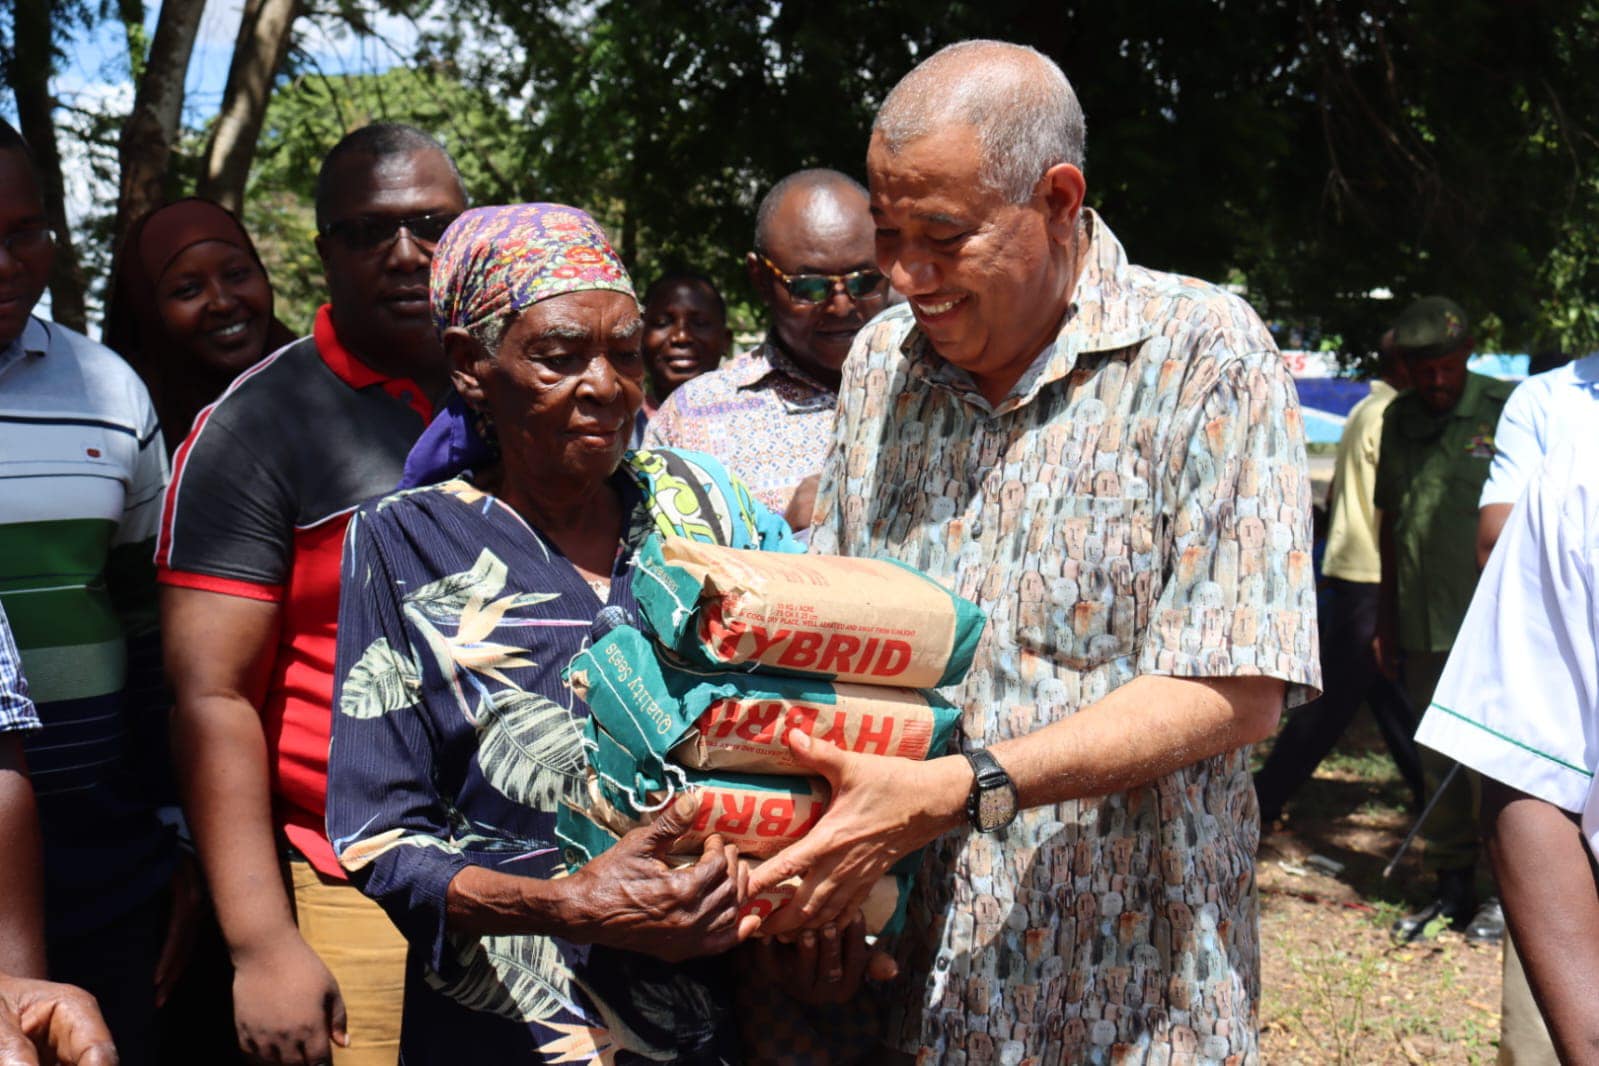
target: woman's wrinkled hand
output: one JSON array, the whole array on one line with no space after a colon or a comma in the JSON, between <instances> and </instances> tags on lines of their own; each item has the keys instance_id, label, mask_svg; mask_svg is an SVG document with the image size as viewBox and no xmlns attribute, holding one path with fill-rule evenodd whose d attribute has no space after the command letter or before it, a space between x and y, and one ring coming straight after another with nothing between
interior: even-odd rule
<instances>
[{"instance_id":1,"label":"woman's wrinkled hand","mask_svg":"<svg viewBox=\"0 0 1599 1066\"><path fill-rule=\"evenodd\" d=\"M568 879L569 939L645 953L671 962L724 952L746 939L760 926L759 917L738 915L748 876L733 850L716 835L707 839L697 863L674 869L667 862L673 844L692 824L700 798L689 792L678 797L651 825L628 832L620 841Z\"/></svg>"},{"instance_id":2,"label":"woman's wrinkled hand","mask_svg":"<svg viewBox=\"0 0 1599 1066\"><path fill-rule=\"evenodd\" d=\"M234 999L236 1028L240 1045L253 1062L280 1066L318 1066L332 1061L332 1045L349 1046L345 1009L337 983L316 952L296 934L278 939L260 950L235 953Z\"/></svg>"},{"instance_id":3,"label":"woman's wrinkled hand","mask_svg":"<svg viewBox=\"0 0 1599 1066\"><path fill-rule=\"evenodd\" d=\"M760 972L766 980L801 1002L817 1005L845 1003L859 994L862 979L887 980L897 975L897 964L887 954L870 948L866 943L864 918L858 913L852 922L841 930L832 925L816 930L804 930L789 944L770 938L758 938L750 947Z\"/></svg>"},{"instance_id":4,"label":"woman's wrinkled hand","mask_svg":"<svg viewBox=\"0 0 1599 1066\"><path fill-rule=\"evenodd\" d=\"M70 1066L117 1066L118 1058L107 1027L91 994L71 985L0 975L0 1066L35 1066L41 1062Z\"/></svg>"}]
</instances>

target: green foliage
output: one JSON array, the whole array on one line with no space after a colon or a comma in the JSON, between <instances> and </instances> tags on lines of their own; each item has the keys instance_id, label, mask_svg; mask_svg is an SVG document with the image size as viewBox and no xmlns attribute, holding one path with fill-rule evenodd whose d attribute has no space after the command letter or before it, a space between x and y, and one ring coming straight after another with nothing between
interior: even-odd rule
<instances>
[{"instance_id":1,"label":"green foliage","mask_svg":"<svg viewBox=\"0 0 1599 1066\"><path fill-rule=\"evenodd\" d=\"M706 271L723 286L740 330L755 325L742 266L757 198L780 177L803 166L832 166L861 177L870 119L889 87L922 56L950 41L984 35L1031 43L1060 62L1079 90L1089 119L1089 194L1138 263L1243 283L1253 304L1308 345L1358 360L1407 299L1434 291L1454 296L1474 315L1480 345L1512 350L1583 350L1599 344L1599 122L1599 1L1393 0L1308 4L1290 0L1131 0L1118 4L1009 0L928 5L907 0L459 0L453 19L383 75L325 76L309 53L295 52L272 100L248 194L246 220L272 270L284 321L303 330L323 291L312 241L310 194L320 156L342 132L375 118L410 121L437 134L456 152L474 202L556 199L588 208L607 225L641 286L662 270L682 265ZM57 41L93 21L120 18L138 55L141 0L47 0ZM313 0L304 18L370 36L376 9L404 16L437 9L424 0ZM192 158L178 159L174 195L188 189ZM9 20L0 19L0 66L7 60Z\"/></svg>"},{"instance_id":2,"label":"green foliage","mask_svg":"<svg viewBox=\"0 0 1599 1066\"><path fill-rule=\"evenodd\" d=\"M1588 74L1599 60L1598 4L1574 0L1508 5L1482 0L1418 0L1350 4L1168 0L1096 5L1029 0L929 6L900 0L709 0L523 4L516 0L466 0L461 27L428 43L437 55L476 54L462 74L497 98L525 101L518 123L530 170L520 193L577 202L606 221L642 284L666 265L688 264L712 274L737 302L746 293L740 264L757 198L774 180L799 167L828 164L860 176L872 113L894 80L934 47L968 36L991 36L1031 43L1060 62L1078 89L1089 117L1089 195L1139 262L1213 278L1242 277L1257 308L1305 333L1305 343L1359 357L1406 300L1430 292L1450 293L1476 315L1482 342L1511 348L1591 344L1597 333L1590 284L1599 268L1593 243L1599 87ZM516 47L469 48L473 31ZM1395 293L1392 302L1369 297L1379 287Z\"/></svg>"}]
</instances>

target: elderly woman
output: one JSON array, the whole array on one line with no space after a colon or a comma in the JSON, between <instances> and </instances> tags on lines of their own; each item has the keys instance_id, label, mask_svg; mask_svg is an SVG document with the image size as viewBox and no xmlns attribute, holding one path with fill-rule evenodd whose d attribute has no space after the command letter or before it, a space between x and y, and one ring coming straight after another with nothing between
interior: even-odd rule
<instances>
[{"instance_id":1,"label":"elderly woman","mask_svg":"<svg viewBox=\"0 0 1599 1066\"><path fill-rule=\"evenodd\" d=\"M793 550L788 529L706 456L625 451L642 395L641 316L628 276L594 221L574 207L538 204L469 210L444 233L432 260L432 308L453 368L458 398L418 445L407 479L438 484L406 490L363 508L351 522L345 550L327 814L330 839L356 884L382 904L411 944L401 1047L404 1062L731 1061L729 996L719 960L676 961L727 950L751 930L737 918L738 859L713 838L695 865L670 870L661 858L695 813L691 797L567 878L553 828L559 803L579 800L585 759L579 729L586 712L559 676L604 606L633 612L631 559L644 536L657 529L738 546Z\"/></svg>"}]
</instances>

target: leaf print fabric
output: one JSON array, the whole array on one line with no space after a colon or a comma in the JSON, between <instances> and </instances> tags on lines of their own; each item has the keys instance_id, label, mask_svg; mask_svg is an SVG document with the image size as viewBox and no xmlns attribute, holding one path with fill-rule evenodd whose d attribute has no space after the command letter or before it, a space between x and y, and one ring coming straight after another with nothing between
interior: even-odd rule
<instances>
[{"instance_id":1,"label":"leaf print fabric","mask_svg":"<svg viewBox=\"0 0 1599 1066\"><path fill-rule=\"evenodd\" d=\"M1132 266L1110 230L1089 211L1090 244L1072 308L1055 340L997 407L925 343L907 307L888 310L862 332L844 367L837 435L816 503L812 551L894 559L921 569L984 608L990 621L967 680L953 692L969 747L1021 736L1076 712L1143 673L1196 678L1263 675L1286 680L1291 705L1319 686L1306 463L1296 392L1269 333L1244 302L1202 282ZM900 1012L888 1036L927 1063L1240 1063L1256 1061L1258 966L1253 860L1259 833L1247 748L1204 760L1125 793L1026 810L1001 834L949 833L926 850L901 945Z\"/></svg>"},{"instance_id":2,"label":"leaf print fabric","mask_svg":"<svg viewBox=\"0 0 1599 1066\"><path fill-rule=\"evenodd\" d=\"M361 510L349 524L341 596L336 706L328 795L328 829L339 859L357 885L380 902L410 943L402 1050L408 1063L454 1062L469 1048L473 1062L732 1062L731 996L720 959L672 966L644 956L535 936L468 936L446 929L448 883L468 864L537 879L565 876L553 826L560 803L580 794L586 761L580 731L588 710L561 681L560 671L586 642L601 602L573 566L502 502L459 480L394 494ZM631 561L636 542L663 522L748 546L791 547L787 527L760 507L707 456L636 452L612 480L632 515L606 603L633 613ZM655 486L671 493L670 507L655 507Z\"/></svg>"},{"instance_id":3,"label":"leaf print fabric","mask_svg":"<svg viewBox=\"0 0 1599 1066\"><path fill-rule=\"evenodd\" d=\"M366 650L345 679L339 703L339 712L356 718L372 718L413 704L420 686L419 672L415 663L395 652L384 637L378 637Z\"/></svg>"}]
</instances>

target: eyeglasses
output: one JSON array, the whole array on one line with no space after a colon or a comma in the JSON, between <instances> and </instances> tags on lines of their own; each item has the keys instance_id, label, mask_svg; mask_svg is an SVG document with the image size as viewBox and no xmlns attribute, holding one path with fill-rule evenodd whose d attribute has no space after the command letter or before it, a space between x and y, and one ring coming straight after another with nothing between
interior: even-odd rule
<instances>
[{"instance_id":1,"label":"eyeglasses","mask_svg":"<svg viewBox=\"0 0 1599 1066\"><path fill-rule=\"evenodd\" d=\"M6 234L0 238L0 246L10 255L24 255L38 253L52 246L55 241L54 231L48 227L31 227Z\"/></svg>"},{"instance_id":2,"label":"eyeglasses","mask_svg":"<svg viewBox=\"0 0 1599 1066\"><path fill-rule=\"evenodd\" d=\"M772 273L795 302L806 304L822 303L830 298L836 285L842 284L847 295L852 299L861 299L878 293L886 281L885 275L874 269L864 269L841 275L805 274L787 274L778 267L763 253L757 252L757 256Z\"/></svg>"},{"instance_id":3,"label":"eyeglasses","mask_svg":"<svg viewBox=\"0 0 1599 1066\"><path fill-rule=\"evenodd\" d=\"M445 231L460 215L452 212L442 212L403 218L381 217L359 217L343 220L330 224L321 231L323 235L336 237L351 251L369 251L384 247L397 240L400 230L404 229L414 242L431 252Z\"/></svg>"}]
</instances>

